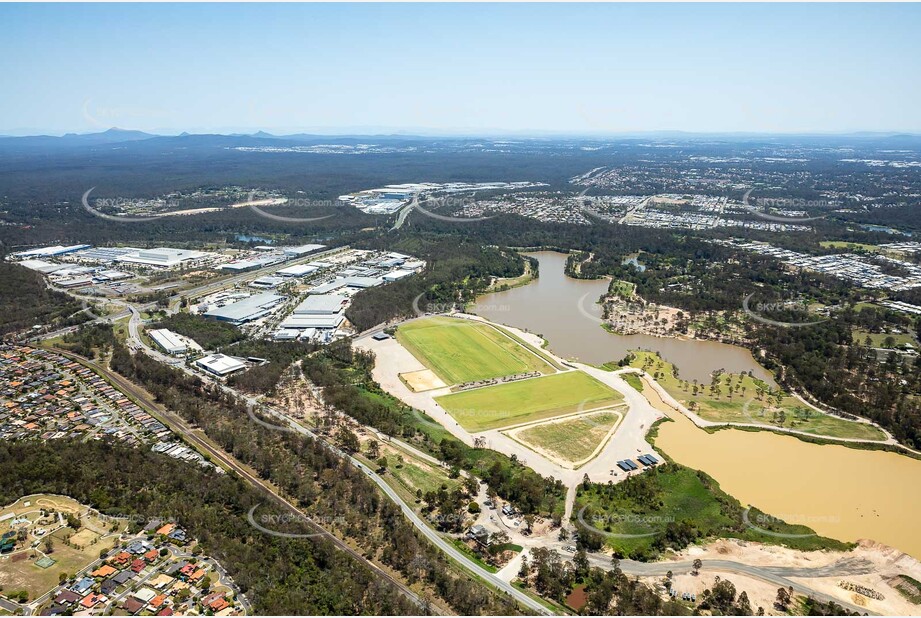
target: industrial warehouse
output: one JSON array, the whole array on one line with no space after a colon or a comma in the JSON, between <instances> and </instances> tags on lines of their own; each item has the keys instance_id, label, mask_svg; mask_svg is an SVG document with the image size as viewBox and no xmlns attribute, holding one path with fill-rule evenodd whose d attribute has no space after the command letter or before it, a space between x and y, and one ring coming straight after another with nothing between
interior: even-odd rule
<instances>
[{"instance_id":1,"label":"industrial warehouse","mask_svg":"<svg viewBox=\"0 0 921 618\"><path fill-rule=\"evenodd\" d=\"M373 251L345 248L334 254L305 264L296 264L275 270L271 275L257 277L248 283L201 298L190 310L209 318L242 327L250 337L266 336L278 341L289 340L312 340L325 342L353 333L344 314L353 296L362 290L402 280L421 271L425 263L410 256L398 253ZM300 254L308 254L320 245L306 245L292 249Z\"/></svg>"},{"instance_id":2,"label":"industrial warehouse","mask_svg":"<svg viewBox=\"0 0 921 618\"><path fill-rule=\"evenodd\" d=\"M271 309L283 301L285 297L271 293L262 293L243 298L234 302L217 306L213 309L204 312L204 316L238 325L254 321L270 313Z\"/></svg>"},{"instance_id":3,"label":"industrial warehouse","mask_svg":"<svg viewBox=\"0 0 921 618\"><path fill-rule=\"evenodd\" d=\"M287 316L278 325L272 336L275 340L313 340L327 342L339 336L350 334L346 318L344 314L352 296L361 290L382 285L414 275L424 267L425 263L414 259L410 256L397 253L377 253L355 250L347 259L341 259L338 270L331 264L314 263L322 273L305 292L306 296L290 310Z\"/></svg>"}]
</instances>

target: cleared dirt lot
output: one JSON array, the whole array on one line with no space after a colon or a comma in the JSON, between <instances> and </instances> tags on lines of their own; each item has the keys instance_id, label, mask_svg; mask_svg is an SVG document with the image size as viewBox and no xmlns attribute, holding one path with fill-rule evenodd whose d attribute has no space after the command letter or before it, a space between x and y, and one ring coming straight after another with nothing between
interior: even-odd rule
<instances>
[{"instance_id":1,"label":"cleared dirt lot","mask_svg":"<svg viewBox=\"0 0 921 618\"><path fill-rule=\"evenodd\" d=\"M400 378L404 380L408 387L415 392L423 392L436 389L443 388L447 386L433 371L426 369L424 370L399 374Z\"/></svg>"}]
</instances>

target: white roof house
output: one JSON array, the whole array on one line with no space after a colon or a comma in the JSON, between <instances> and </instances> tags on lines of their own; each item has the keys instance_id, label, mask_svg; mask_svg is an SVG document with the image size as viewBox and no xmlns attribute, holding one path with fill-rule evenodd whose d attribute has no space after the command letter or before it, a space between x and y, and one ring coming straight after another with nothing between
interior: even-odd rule
<instances>
[{"instance_id":1,"label":"white roof house","mask_svg":"<svg viewBox=\"0 0 921 618\"><path fill-rule=\"evenodd\" d=\"M298 265L293 265L276 271L276 275L284 277L302 277L316 272L320 268L306 264L300 264Z\"/></svg>"},{"instance_id":2,"label":"white roof house","mask_svg":"<svg viewBox=\"0 0 921 618\"><path fill-rule=\"evenodd\" d=\"M19 265L44 274L48 274L60 270L67 268L65 265L56 264L42 260L34 259L29 259L18 262Z\"/></svg>"},{"instance_id":3,"label":"white roof house","mask_svg":"<svg viewBox=\"0 0 921 618\"><path fill-rule=\"evenodd\" d=\"M186 352L188 348L187 344L175 333L167 329L154 329L147 332L156 344L169 354L180 354Z\"/></svg>"},{"instance_id":4,"label":"white roof house","mask_svg":"<svg viewBox=\"0 0 921 618\"><path fill-rule=\"evenodd\" d=\"M196 360L195 364L199 367L217 376L224 376L239 370L244 369L246 365L238 359L222 354L214 354Z\"/></svg>"},{"instance_id":5,"label":"white roof house","mask_svg":"<svg viewBox=\"0 0 921 618\"><path fill-rule=\"evenodd\" d=\"M34 249L15 253L13 255L18 258L47 257L62 255L75 252L84 249L90 248L92 245L80 244L82 245L61 246L59 245Z\"/></svg>"},{"instance_id":6,"label":"white roof house","mask_svg":"<svg viewBox=\"0 0 921 618\"><path fill-rule=\"evenodd\" d=\"M289 340L293 340L297 339L300 335L302 331L295 329L283 329L283 328L275 331L273 335L273 339L277 341Z\"/></svg>"},{"instance_id":7,"label":"white roof house","mask_svg":"<svg viewBox=\"0 0 921 618\"><path fill-rule=\"evenodd\" d=\"M143 249L114 258L120 262L133 263L150 266L161 267L167 268L176 266L185 261L200 259L209 255L208 253L198 251L162 247L150 249Z\"/></svg>"},{"instance_id":8,"label":"white roof house","mask_svg":"<svg viewBox=\"0 0 921 618\"><path fill-rule=\"evenodd\" d=\"M319 294L326 294L346 286L347 281L344 279L339 279L317 286L307 291L307 293L312 295Z\"/></svg>"},{"instance_id":9,"label":"white roof house","mask_svg":"<svg viewBox=\"0 0 921 618\"><path fill-rule=\"evenodd\" d=\"M274 288L286 282L287 280L281 277L271 276L264 276L254 280L248 285L255 288Z\"/></svg>"},{"instance_id":10,"label":"white roof house","mask_svg":"<svg viewBox=\"0 0 921 618\"><path fill-rule=\"evenodd\" d=\"M240 324L252 321L271 313L271 309L284 300L283 296L270 293L261 293L248 297L236 302L209 310L203 315L222 321L226 321L236 324Z\"/></svg>"},{"instance_id":11,"label":"white roof house","mask_svg":"<svg viewBox=\"0 0 921 618\"><path fill-rule=\"evenodd\" d=\"M364 288L374 287L382 284L384 280L377 278L356 276L345 279L345 284L347 287Z\"/></svg>"},{"instance_id":12,"label":"white roof house","mask_svg":"<svg viewBox=\"0 0 921 618\"><path fill-rule=\"evenodd\" d=\"M383 275L383 281L389 282L396 281L410 276L416 273L412 270L407 270L401 269L399 270L395 270L387 274Z\"/></svg>"},{"instance_id":13,"label":"white roof house","mask_svg":"<svg viewBox=\"0 0 921 618\"><path fill-rule=\"evenodd\" d=\"M323 249L326 245L316 244L307 244L299 246L283 248L283 252L287 255L292 256L297 256L304 255Z\"/></svg>"}]
</instances>

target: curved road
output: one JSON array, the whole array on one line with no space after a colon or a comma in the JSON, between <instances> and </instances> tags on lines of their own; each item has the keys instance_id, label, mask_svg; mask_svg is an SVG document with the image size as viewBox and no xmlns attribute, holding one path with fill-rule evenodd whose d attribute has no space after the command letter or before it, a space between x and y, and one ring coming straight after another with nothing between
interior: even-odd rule
<instances>
[{"instance_id":1,"label":"curved road","mask_svg":"<svg viewBox=\"0 0 921 618\"><path fill-rule=\"evenodd\" d=\"M265 408L269 413L297 432L317 440L364 472L401 510L406 518L439 549L498 590L504 592L526 607L541 614L552 614L543 604L475 563L430 527L377 473L287 416L270 408ZM749 576L783 587L792 587L797 592L824 601L832 601L852 610L867 613L865 609L792 581L788 577L828 577L868 572L862 561L843 561L817 569L759 566L726 560L704 560L703 569ZM168 418L170 427L197 447L236 471L249 481L267 492L276 502L301 515L300 510L278 494L263 480L251 474L233 458L192 432L184 420L172 413L149 402L161 415ZM647 563L625 560L620 562L621 569L630 576L664 576L668 571L693 570L692 561ZM341 548L367 564L386 579L396 585L406 594L418 602L418 597L401 583L382 571L318 524L313 524ZM137 398L147 402L146 396L138 393L138 388L126 379L94 364L93 368L102 372ZM140 316L135 310L129 323L130 337L142 347L147 348L138 335L136 326ZM612 568L610 560L606 555L590 555L590 561L593 565L608 569ZM85 360L75 355L65 354L85 364ZM222 385L224 389L242 396L234 390Z\"/></svg>"},{"instance_id":2,"label":"curved road","mask_svg":"<svg viewBox=\"0 0 921 618\"><path fill-rule=\"evenodd\" d=\"M339 549L344 551L373 570L378 576L394 585L406 596L420 607L424 606L422 599L405 585L384 571L323 527L310 519L296 506L278 493L268 482L253 474L232 456L195 433L183 418L152 401L142 389L124 377L68 351L55 348L57 352L99 373L123 392L128 394L146 410L180 436L201 453L216 462L220 462L226 469L231 469L252 485L261 490L275 503L310 523Z\"/></svg>"},{"instance_id":3,"label":"curved road","mask_svg":"<svg viewBox=\"0 0 921 618\"><path fill-rule=\"evenodd\" d=\"M820 601L831 601L859 614L875 614L867 609L792 581L787 577L831 577L852 574L863 574L872 570L872 566L863 560L843 560L824 567L810 568L754 566L730 560L702 560L702 570L733 573L750 576L781 587L788 588L792 587L797 593L812 597ZM621 560L620 566L624 573L637 576L665 576L668 571L693 571L693 561L654 563L644 563L627 560ZM597 562L607 562L607 568L611 568L610 561L590 555L589 562L596 566L604 566Z\"/></svg>"},{"instance_id":4,"label":"curved road","mask_svg":"<svg viewBox=\"0 0 921 618\"><path fill-rule=\"evenodd\" d=\"M494 587L512 597L525 607L542 614L550 613L544 605L529 595L501 579L472 560L443 538L420 518L378 474L347 453L326 441L324 437L316 434L287 416L265 405L263 409L296 432L309 437L322 444L341 457L345 458L362 471L394 502L399 505L403 513L419 531L444 553ZM149 348L138 335L139 313L133 310L129 328L129 335L132 340L158 360L170 362L168 358ZM252 404L252 400L222 383L218 383L224 391L241 398ZM185 422L177 418L177 426L181 422L181 427L186 427ZM187 369L180 366L176 368ZM208 445L209 450L214 450ZM291 508L297 508L289 504Z\"/></svg>"},{"instance_id":5,"label":"curved road","mask_svg":"<svg viewBox=\"0 0 921 618\"><path fill-rule=\"evenodd\" d=\"M266 408L274 417L284 422L296 432L319 441L341 457L346 458L370 479L395 503L399 505L404 516L437 547L451 558L461 564L497 589L515 598L518 602L532 610L544 614L551 614L544 605L519 589L502 580L470 559L429 526L415 512L384 480L381 476L344 451L328 443L324 439L285 415L270 408Z\"/></svg>"}]
</instances>

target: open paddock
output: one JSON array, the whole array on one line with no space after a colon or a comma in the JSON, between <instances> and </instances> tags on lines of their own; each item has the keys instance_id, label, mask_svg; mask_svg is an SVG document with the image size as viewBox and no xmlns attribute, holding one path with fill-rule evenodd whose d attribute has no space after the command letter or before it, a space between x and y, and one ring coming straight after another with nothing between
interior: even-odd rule
<instances>
[{"instance_id":1,"label":"open paddock","mask_svg":"<svg viewBox=\"0 0 921 618\"><path fill-rule=\"evenodd\" d=\"M575 468L591 460L604 445L622 421L624 409L606 409L581 415L564 417L508 430L507 435L528 447L565 466Z\"/></svg>"}]
</instances>

